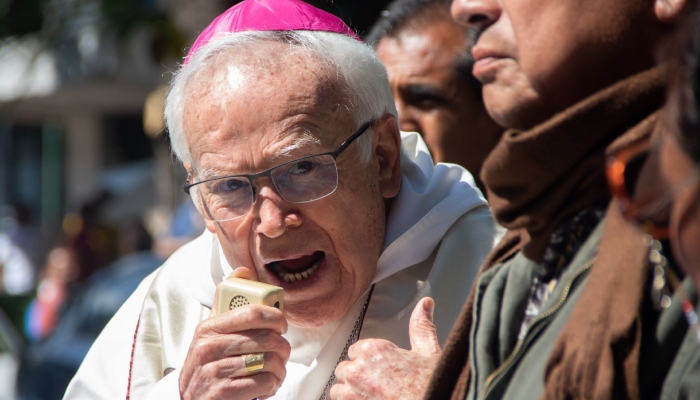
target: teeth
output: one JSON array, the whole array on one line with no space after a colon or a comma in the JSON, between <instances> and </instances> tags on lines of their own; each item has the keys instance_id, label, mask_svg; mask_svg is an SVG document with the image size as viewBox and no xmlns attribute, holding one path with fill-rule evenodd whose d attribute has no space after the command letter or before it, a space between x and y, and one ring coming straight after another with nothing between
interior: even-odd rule
<instances>
[{"instance_id":1,"label":"teeth","mask_svg":"<svg viewBox=\"0 0 700 400\"><path fill-rule=\"evenodd\" d=\"M282 266L278 263L274 263L273 266L274 271L283 281L288 283L308 278L319 268L320 260L309 268L301 272L295 273L286 272Z\"/></svg>"}]
</instances>

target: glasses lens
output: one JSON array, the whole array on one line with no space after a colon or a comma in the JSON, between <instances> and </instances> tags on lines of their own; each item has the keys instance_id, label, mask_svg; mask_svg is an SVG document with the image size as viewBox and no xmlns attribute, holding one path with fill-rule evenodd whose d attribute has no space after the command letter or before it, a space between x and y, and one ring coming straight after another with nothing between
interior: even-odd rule
<instances>
[{"instance_id":1,"label":"glasses lens","mask_svg":"<svg viewBox=\"0 0 700 400\"><path fill-rule=\"evenodd\" d=\"M300 203L314 201L329 195L335 191L338 181L337 170L334 158L329 155L319 155L300 159L292 162L281 165L272 171L272 179L280 195L289 202Z\"/></svg>"},{"instance_id":2,"label":"glasses lens","mask_svg":"<svg viewBox=\"0 0 700 400\"><path fill-rule=\"evenodd\" d=\"M247 179L241 178L235 178L228 177L205 182L195 186L205 218L214 221L224 221L237 218L247 213L253 202L253 191L250 183Z\"/></svg>"}]
</instances>

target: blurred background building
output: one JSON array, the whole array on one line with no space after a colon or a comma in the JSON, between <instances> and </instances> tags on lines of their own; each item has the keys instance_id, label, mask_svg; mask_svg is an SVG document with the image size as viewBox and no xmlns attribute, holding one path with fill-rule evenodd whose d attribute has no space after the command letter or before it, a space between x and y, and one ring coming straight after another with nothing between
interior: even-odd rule
<instances>
[{"instance_id":1,"label":"blurred background building","mask_svg":"<svg viewBox=\"0 0 700 400\"><path fill-rule=\"evenodd\" d=\"M0 235L7 235L26 255L33 267L34 289L22 295L4 293L0 282L0 400L20 398L43 399L58 398L97 333L142 277L154 269L162 259L203 229L181 189L186 174L171 154L161 115L164 89L197 34L218 14L239 1L227 0L0 0ZM307 0L313 5L339 15L363 37L389 1L385 0ZM134 224L143 226L153 239L152 252L142 246L128 246L123 232L133 232ZM9 384L23 360L19 392ZM36 378L46 390L37 391Z\"/></svg>"},{"instance_id":2,"label":"blurred background building","mask_svg":"<svg viewBox=\"0 0 700 400\"><path fill-rule=\"evenodd\" d=\"M41 230L49 242L54 241L62 228L77 232L80 219L65 217L100 198L99 216L112 221L147 216L149 230L163 230L168 217L182 201L180 186L185 176L170 154L167 136L163 134L161 115L162 89L198 32L219 13L237 2L227 0L0 0L0 204L19 205L28 209L30 223ZM340 16L362 35L367 31L387 1L316 0L308 2Z\"/></svg>"}]
</instances>

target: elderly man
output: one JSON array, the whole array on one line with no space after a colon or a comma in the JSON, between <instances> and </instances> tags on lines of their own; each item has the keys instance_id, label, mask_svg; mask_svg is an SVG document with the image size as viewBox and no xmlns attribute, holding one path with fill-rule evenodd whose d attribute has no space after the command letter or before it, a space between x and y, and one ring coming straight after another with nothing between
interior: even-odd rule
<instances>
[{"instance_id":1,"label":"elderly man","mask_svg":"<svg viewBox=\"0 0 700 400\"><path fill-rule=\"evenodd\" d=\"M476 31L474 75L483 83L484 102L492 118L510 129L485 162L482 174L496 219L510 231L489 258L449 340L428 391L429 399L612 399L660 398L660 390L687 326L678 303L660 313L668 304L662 297L649 295L655 290L669 290L672 283L663 278L667 264L660 265L659 247L647 248L641 234L624 222L617 201L610 201L604 174L606 156L637 143L648 141L657 124L665 89L664 68L654 68L655 49L668 37L690 0L588 0L453 0L452 11L455 18Z\"/></svg>"},{"instance_id":2,"label":"elderly man","mask_svg":"<svg viewBox=\"0 0 700 400\"><path fill-rule=\"evenodd\" d=\"M100 335L67 391L66 398L103 398L174 399L215 398L238 399L264 398L307 399L326 398L334 381L335 364L355 355L348 347L359 340L380 340L403 354L422 353L434 363L478 267L493 245L497 231L484 200L464 168L433 164L418 134L405 135L402 146L391 93L384 69L370 48L338 19L297 0L246 0L223 13L202 33L175 78L167 97L165 112L174 150L190 174L185 186L206 221L207 232L174 254L152 277L146 279ZM215 306L215 285L232 275L283 287L285 310L259 305L248 305L218 314Z\"/></svg>"},{"instance_id":3,"label":"elderly man","mask_svg":"<svg viewBox=\"0 0 700 400\"><path fill-rule=\"evenodd\" d=\"M400 130L421 133L435 162L447 162L461 165L471 172L479 188L484 191L479 175L483 161L499 140L503 129L493 121L485 110L481 94L481 83L471 75L473 61L468 44L467 29L454 21L450 16L450 0L394 0L373 27L366 39L374 46L378 56L387 69L398 113Z\"/></svg>"}]
</instances>

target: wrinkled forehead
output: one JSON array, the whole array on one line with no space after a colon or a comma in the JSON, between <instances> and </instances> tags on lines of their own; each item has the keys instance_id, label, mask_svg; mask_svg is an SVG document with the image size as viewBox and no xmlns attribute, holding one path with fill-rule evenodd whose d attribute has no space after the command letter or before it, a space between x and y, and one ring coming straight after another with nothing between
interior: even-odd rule
<instances>
[{"instance_id":1,"label":"wrinkled forehead","mask_svg":"<svg viewBox=\"0 0 700 400\"><path fill-rule=\"evenodd\" d=\"M298 45L268 40L223 49L208 58L193 76L185 87L186 96L200 96L206 93L224 97L233 91L250 95L261 89L269 89L278 90L296 82L306 86L310 85L314 87L333 82L341 83L340 77L334 74L333 67L324 62L311 50Z\"/></svg>"},{"instance_id":2,"label":"wrinkled forehead","mask_svg":"<svg viewBox=\"0 0 700 400\"><path fill-rule=\"evenodd\" d=\"M281 149L300 143L316 143L329 146L340 142L334 137L348 129L340 129L353 121L343 79L333 67L323 62L313 53L284 43L270 42L240 51L230 49L212 58L207 64L185 87L185 101L183 123L186 137L195 162L205 153L209 153L218 146L224 145L233 151L243 148L247 152L266 157L272 157L285 152Z\"/></svg>"}]
</instances>

